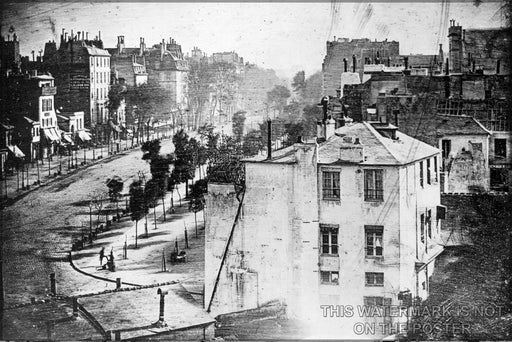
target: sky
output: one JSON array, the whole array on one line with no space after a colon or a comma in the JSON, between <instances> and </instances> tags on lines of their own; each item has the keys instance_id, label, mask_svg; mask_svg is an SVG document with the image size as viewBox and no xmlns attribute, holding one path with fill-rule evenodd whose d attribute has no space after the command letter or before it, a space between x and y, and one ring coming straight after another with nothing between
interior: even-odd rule
<instances>
[{"instance_id":1,"label":"sky","mask_svg":"<svg viewBox=\"0 0 512 342\"><path fill-rule=\"evenodd\" d=\"M488 28L503 27L505 23L500 10L501 2L484 0L478 7L471 1L452 2L442 0L437 2L394 2L358 3L327 1L314 3L300 2L223 2L219 3L177 2L60 2L2 3L1 20L2 35L6 36L11 25L15 28L20 44L21 55L44 49L44 43L49 40L59 41L62 30L88 31L90 38L96 36L100 30L105 47L115 47L119 35L125 35L125 47L139 47L139 37L144 37L147 45L154 45L172 36L182 47L182 51L187 54L195 45L208 54L224 51L236 51L244 59L265 68L272 68L282 77L291 78L298 70L305 70L306 76L321 70L322 62L326 52L326 42L335 37L383 39L400 41L400 54L418 53L427 54L437 53L439 43L443 43L445 53L448 48L446 35L450 19L454 19L465 28Z\"/></svg>"}]
</instances>

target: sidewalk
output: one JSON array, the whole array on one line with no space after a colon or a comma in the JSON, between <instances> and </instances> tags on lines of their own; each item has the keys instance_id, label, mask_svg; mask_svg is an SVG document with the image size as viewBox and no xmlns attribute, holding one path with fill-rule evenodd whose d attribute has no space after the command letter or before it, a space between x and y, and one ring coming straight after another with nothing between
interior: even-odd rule
<instances>
[{"instance_id":1,"label":"sidewalk","mask_svg":"<svg viewBox=\"0 0 512 342\"><path fill-rule=\"evenodd\" d=\"M188 201L182 200L182 206L179 205L179 199L176 191L174 191L174 213L170 214L171 193L167 193L165 198L166 220L164 218L161 201L156 208L156 230L153 209L151 208L147 216L148 228L146 238L145 227L145 218L138 221L137 242L138 248L135 248L135 222L131 220L129 216L124 216L117 222L113 222L108 231L100 233L92 245L88 244L81 250L72 253L72 259L75 266L82 271L88 274L108 279L114 281L119 277L124 282L143 286L174 281L178 281L190 291L194 293L202 293L204 278L204 231L203 212L197 213L198 237L196 237L195 228L194 213L188 210ZM112 249L115 262L115 272L100 268L99 253L103 246L105 250L105 256L109 256ZM186 262L170 263L170 254L175 250L176 240L178 244L178 251L185 250L187 255ZM185 225L187 229L189 249L185 245ZM180 193L184 193L185 184L180 184ZM127 259L124 258L124 252L125 242L127 247ZM195 298L201 303L203 298ZM163 260L165 258L165 270ZM79 293L69 293L74 295Z\"/></svg>"},{"instance_id":2,"label":"sidewalk","mask_svg":"<svg viewBox=\"0 0 512 342\"><path fill-rule=\"evenodd\" d=\"M93 148L80 149L72 152L72 156L64 156L54 155L49 162L47 158L42 161L25 164L28 169L28 178L26 168L24 173L14 171L13 175L9 175L4 179L0 179L0 205L7 204L31 190L59 178L95 163L103 159L121 155L127 151L131 151L141 147L136 144L136 138L132 149L132 141L129 139L120 141L118 154L116 145L110 144L110 154L108 150L108 145L104 145Z\"/></svg>"}]
</instances>

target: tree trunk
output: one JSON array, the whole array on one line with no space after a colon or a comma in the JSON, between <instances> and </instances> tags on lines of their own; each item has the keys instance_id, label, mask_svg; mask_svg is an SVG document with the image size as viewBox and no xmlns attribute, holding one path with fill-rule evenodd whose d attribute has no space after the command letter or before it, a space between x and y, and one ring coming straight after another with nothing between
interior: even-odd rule
<instances>
[{"instance_id":1,"label":"tree trunk","mask_svg":"<svg viewBox=\"0 0 512 342\"><path fill-rule=\"evenodd\" d=\"M135 238L135 247L137 250L138 246L137 242L138 238L138 220L136 220L136 224L135 229L136 227Z\"/></svg>"},{"instance_id":2,"label":"tree trunk","mask_svg":"<svg viewBox=\"0 0 512 342\"><path fill-rule=\"evenodd\" d=\"M197 218L197 211L194 211L195 228L196 238L198 237L198 233Z\"/></svg>"}]
</instances>

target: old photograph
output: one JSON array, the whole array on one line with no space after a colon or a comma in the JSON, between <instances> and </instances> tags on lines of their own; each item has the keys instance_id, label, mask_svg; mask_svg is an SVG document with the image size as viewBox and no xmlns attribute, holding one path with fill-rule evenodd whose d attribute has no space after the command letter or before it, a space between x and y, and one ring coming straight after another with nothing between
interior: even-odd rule
<instances>
[{"instance_id":1,"label":"old photograph","mask_svg":"<svg viewBox=\"0 0 512 342\"><path fill-rule=\"evenodd\" d=\"M469 0L348 2L336 0L313 2L287 0L277 1L7 1L0 3L0 301L1 341L357 340L362 341L478 341L512 340L512 144L511 127L512 3L508 0Z\"/></svg>"}]
</instances>

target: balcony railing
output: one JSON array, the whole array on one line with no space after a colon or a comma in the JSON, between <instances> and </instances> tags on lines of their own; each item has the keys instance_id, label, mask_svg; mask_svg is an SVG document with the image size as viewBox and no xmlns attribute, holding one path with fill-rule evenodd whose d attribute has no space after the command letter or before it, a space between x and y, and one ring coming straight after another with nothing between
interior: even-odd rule
<instances>
[{"instance_id":1,"label":"balcony railing","mask_svg":"<svg viewBox=\"0 0 512 342\"><path fill-rule=\"evenodd\" d=\"M57 91L57 88L54 86L45 86L40 88L41 90L41 96L47 96L56 95Z\"/></svg>"}]
</instances>

